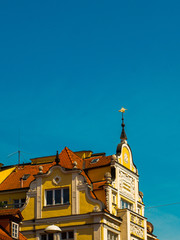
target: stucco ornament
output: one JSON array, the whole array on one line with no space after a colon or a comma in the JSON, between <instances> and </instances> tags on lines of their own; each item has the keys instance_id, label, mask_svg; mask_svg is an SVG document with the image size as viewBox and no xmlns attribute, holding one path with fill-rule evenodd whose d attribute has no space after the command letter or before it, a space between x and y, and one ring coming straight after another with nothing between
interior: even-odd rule
<instances>
[{"instance_id":1,"label":"stucco ornament","mask_svg":"<svg viewBox=\"0 0 180 240\"><path fill-rule=\"evenodd\" d=\"M128 156L126 152L124 155L124 159L125 163L128 163Z\"/></svg>"},{"instance_id":2,"label":"stucco ornament","mask_svg":"<svg viewBox=\"0 0 180 240\"><path fill-rule=\"evenodd\" d=\"M106 172L104 176L104 177L108 184L112 183L111 182L111 173L110 172Z\"/></svg>"},{"instance_id":3,"label":"stucco ornament","mask_svg":"<svg viewBox=\"0 0 180 240\"><path fill-rule=\"evenodd\" d=\"M100 209L98 205L97 205L93 208L93 212L100 212Z\"/></svg>"},{"instance_id":4,"label":"stucco ornament","mask_svg":"<svg viewBox=\"0 0 180 240\"><path fill-rule=\"evenodd\" d=\"M133 234L140 237L141 238L143 238L144 233L143 229L137 226L131 224L130 226L130 230L131 234Z\"/></svg>"},{"instance_id":5,"label":"stucco ornament","mask_svg":"<svg viewBox=\"0 0 180 240\"><path fill-rule=\"evenodd\" d=\"M120 170L119 175L120 182L119 183L120 190L126 195L130 197L134 198L135 194L135 182L134 178L130 175Z\"/></svg>"},{"instance_id":6,"label":"stucco ornament","mask_svg":"<svg viewBox=\"0 0 180 240\"><path fill-rule=\"evenodd\" d=\"M111 157L111 159L112 161L116 161L117 159L115 154L114 153Z\"/></svg>"},{"instance_id":7,"label":"stucco ornament","mask_svg":"<svg viewBox=\"0 0 180 240\"><path fill-rule=\"evenodd\" d=\"M59 176L55 176L52 181L54 185L58 185L60 183L61 179Z\"/></svg>"},{"instance_id":8,"label":"stucco ornament","mask_svg":"<svg viewBox=\"0 0 180 240\"><path fill-rule=\"evenodd\" d=\"M77 167L77 162L75 160L73 163L73 169L76 169Z\"/></svg>"},{"instance_id":9,"label":"stucco ornament","mask_svg":"<svg viewBox=\"0 0 180 240\"><path fill-rule=\"evenodd\" d=\"M43 166L39 166L39 170L38 174L43 174Z\"/></svg>"}]
</instances>

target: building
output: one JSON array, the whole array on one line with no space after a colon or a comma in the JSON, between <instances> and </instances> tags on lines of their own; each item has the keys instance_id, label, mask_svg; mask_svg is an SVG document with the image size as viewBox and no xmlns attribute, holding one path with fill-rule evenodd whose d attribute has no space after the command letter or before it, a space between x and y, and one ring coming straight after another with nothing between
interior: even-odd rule
<instances>
[{"instance_id":1,"label":"building","mask_svg":"<svg viewBox=\"0 0 180 240\"><path fill-rule=\"evenodd\" d=\"M23 219L22 215L19 209L2 209L4 210L0 210L0 240L11 240L16 239L23 240L27 240L27 238L26 238L20 233L19 229L19 225Z\"/></svg>"},{"instance_id":2,"label":"building","mask_svg":"<svg viewBox=\"0 0 180 240\"><path fill-rule=\"evenodd\" d=\"M65 147L60 154L52 156L31 159L31 163L12 166L2 167L0 175L0 200L2 205L7 208L19 208L24 218L21 227L21 231L28 240L57 240L61 239L72 240L151 240L158 239L153 234L153 225L149 223L144 215L143 193L139 191L139 178L138 171L133 161L131 149L127 142L127 139L124 128L124 120L122 117L122 126L121 141L117 147L116 154L107 157L104 152L95 154L91 151L84 151L74 152ZM53 227L55 225L61 228L62 233L46 233L44 229Z\"/></svg>"}]
</instances>

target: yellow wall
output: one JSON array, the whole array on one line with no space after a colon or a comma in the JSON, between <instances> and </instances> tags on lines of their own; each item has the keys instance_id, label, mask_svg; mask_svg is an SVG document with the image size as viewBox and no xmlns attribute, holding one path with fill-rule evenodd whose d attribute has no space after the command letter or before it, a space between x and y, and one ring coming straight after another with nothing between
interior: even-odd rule
<instances>
[{"instance_id":1,"label":"yellow wall","mask_svg":"<svg viewBox=\"0 0 180 240\"><path fill-rule=\"evenodd\" d=\"M85 192L83 191L84 192L80 192L80 197L79 195L80 203L80 214L89 213L87 212L92 212L94 208L94 206L98 205L96 204L95 204L89 201L86 196Z\"/></svg>"},{"instance_id":2,"label":"yellow wall","mask_svg":"<svg viewBox=\"0 0 180 240\"><path fill-rule=\"evenodd\" d=\"M15 168L16 167L14 167L4 170L3 169L0 173L0 184L10 175Z\"/></svg>"},{"instance_id":3,"label":"yellow wall","mask_svg":"<svg viewBox=\"0 0 180 240\"><path fill-rule=\"evenodd\" d=\"M125 147L123 147L122 152L122 158L123 162L122 163L126 168L130 169L130 154L127 148ZM128 163L126 160L125 162L125 156L127 156Z\"/></svg>"},{"instance_id":4,"label":"yellow wall","mask_svg":"<svg viewBox=\"0 0 180 240\"><path fill-rule=\"evenodd\" d=\"M89 227L89 228L82 229L78 229L77 234L77 239L80 240L93 240L93 228Z\"/></svg>"},{"instance_id":5,"label":"yellow wall","mask_svg":"<svg viewBox=\"0 0 180 240\"><path fill-rule=\"evenodd\" d=\"M12 200L17 199L25 199L26 197L26 192L18 192L8 193L4 192L3 194L0 194L0 201L8 201L8 204L12 204L15 202Z\"/></svg>"},{"instance_id":6,"label":"yellow wall","mask_svg":"<svg viewBox=\"0 0 180 240\"><path fill-rule=\"evenodd\" d=\"M31 198L30 198L28 203L24 210L23 209L22 214L24 218L24 220L30 220L35 218L35 198L33 197Z\"/></svg>"},{"instance_id":7,"label":"yellow wall","mask_svg":"<svg viewBox=\"0 0 180 240\"><path fill-rule=\"evenodd\" d=\"M62 173L60 169L55 169L49 176L42 179L42 218L56 217L59 216L71 215L71 188L72 178L71 174L66 174ZM45 206L45 190L50 189L64 188L65 187L69 187L69 202L70 204L54 206ZM61 179L58 185L53 184L52 180L57 176L61 178Z\"/></svg>"},{"instance_id":8,"label":"yellow wall","mask_svg":"<svg viewBox=\"0 0 180 240\"><path fill-rule=\"evenodd\" d=\"M119 163L123 165L125 167L134 172L136 172L136 170L134 166L133 165L132 159L130 159L131 155L130 150L125 146L122 148L122 152L120 160L119 158Z\"/></svg>"},{"instance_id":9,"label":"yellow wall","mask_svg":"<svg viewBox=\"0 0 180 240\"><path fill-rule=\"evenodd\" d=\"M106 172L111 172L111 167L109 166L105 167L103 167L95 169L89 169L88 171L88 175L91 180L91 181L95 182L93 181L98 181L105 180L104 175Z\"/></svg>"},{"instance_id":10,"label":"yellow wall","mask_svg":"<svg viewBox=\"0 0 180 240\"><path fill-rule=\"evenodd\" d=\"M76 155L83 159L86 158L87 158L91 157L92 153L92 151L79 151L74 153L76 154Z\"/></svg>"}]
</instances>

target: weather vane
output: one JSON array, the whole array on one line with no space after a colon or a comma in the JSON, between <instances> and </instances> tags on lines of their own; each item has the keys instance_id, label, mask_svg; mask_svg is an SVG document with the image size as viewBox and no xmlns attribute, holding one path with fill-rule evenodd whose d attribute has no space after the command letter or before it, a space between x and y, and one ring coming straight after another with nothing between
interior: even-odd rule
<instances>
[{"instance_id":1,"label":"weather vane","mask_svg":"<svg viewBox=\"0 0 180 240\"><path fill-rule=\"evenodd\" d=\"M118 111L123 113L128 109L126 109L122 107L122 108Z\"/></svg>"}]
</instances>

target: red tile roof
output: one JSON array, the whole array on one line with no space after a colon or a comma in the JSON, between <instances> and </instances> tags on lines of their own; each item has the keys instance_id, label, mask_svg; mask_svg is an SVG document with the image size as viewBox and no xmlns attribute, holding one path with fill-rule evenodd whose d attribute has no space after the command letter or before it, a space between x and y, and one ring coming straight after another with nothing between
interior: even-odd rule
<instances>
[{"instance_id":1,"label":"red tile roof","mask_svg":"<svg viewBox=\"0 0 180 240\"><path fill-rule=\"evenodd\" d=\"M3 209L1 210L0 211L0 216L5 216L12 215L13 216L18 215L21 219L22 221L23 217L19 209Z\"/></svg>"},{"instance_id":2,"label":"red tile roof","mask_svg":"<svg viewBox=\"0 0 180 240\"><path fill-rule=\"evenodd\" d=\"M101 187L101 190L104 185L105 185L106 181L103 181L99 182L93 183L93 190L99 190Z\"/></svg>"},{"instance_id":3,"label":"red tile roof","mask_svg":"<svg viewBox=\"0 0 180 240\"><path fill-rule=\"evenodd\" d=\"M74 167L74 164L72 163L76 162L77 164L76 168L82 169L83 163L83 159L82 159L76 155L76 154L66 147L65 147L59 155L60 161L60 163L59 163L62 167L66 168L71 169Z\"/></svg>"},{"instance_id":4,"label":"red tile roof","mask_svg":"<svg viewBox=\"0 0 180 240\"><path fill-rule=\"evenodd\" d=\"M35 179L33 175L36 175L39 171L39 165L19 165L21 166L17 166L13 172L0 184L0 191L17 189L22 188L28 188L31 182ZM50 167L54 165L54 163L51 163L47 164L40 164L43 165L43 173L45 173L48 171ZM23 180L23 186L21 186L21 181L20 179L26 174L30 174L30 176L26 179L28 180Z\"/></svg>"},{"instance_id":5,"label":"red tile roof","mask_svg":"<svg viewBox=\"0 0 180 240\"><path fill-rule=\"evenodd\" d=\"M13 172L0 184L0 191L17 189L24 188L29 188L30 183L35 179L34 175L37 175L39 171L39 165L43 166L43 173L46 173L52 166L56 164L55 162L51 162L53 163L49 163L34 165L23 165L17 166ZM66 146L59 155L60 162L59 165L63 167L68 169L72 169L74 166L73 162L77 163L76 167L80 169L82 169L83 165L83 160L74 153L69 149ZM26 173L30 175L27 179L22 181L22 183L21 184L21 180ZM90 181L88 178L87 181L90 185ZM87 177L85 173L81 173L86 177Z\"/></svg>"},{"instance_id":6,"label":"red tile roof","mask_svg":"<svg viewBox=\"0 0 180 240\"><path fill-rule=\"evenodd\" d=\"M85 169L94 168L107 165L110 164L111 160L111 156L98 156L90 158L84 160L85 162ZM93 162L91 161L95 159L100 159L95 163L91 163Z\"/></svg>"},{"instance_id":7,"label":"red tile roof","mask_svg":"<svg viewBox=\"0 0 180 240\"><path fill-rule=\"evenodd\" d=\"M27 165L23 165L17 166L13 172L0 184L0 191L9 190L13 190L22 188L29 188L31 182L35 179L34 175L37 175L39 171L39 166L43 166L43 173L47 173L50 168L56 164L55 161L54 162L48 163L41 163L37 165L33 164ZM84 160L78 156L76 154L66 147L65 147L59 155L59 159L60 159L59 165L67 169L73 169L74 165L74 162L76 162L76 168L80 169L82 170L81 174L85 177L88 184L91 185L92 183L88 176L86 174L83 169L83 161L85 164L85 169L95 168L100 166L104 166L110 164L111 160L111 156L98 156L90 158ZM106 182L104 181L100 183L94 183L93 185L93 190L97 190ZM21 180L25 174L29 174L29 177L21 182ZM92 198L97 198L94 193L95 192L90 191ZM97 162L92 164L91 161L94 159L99 159Z\"/></svg>"},{"instance_id":8,"label":"red tile roof","mask_svg":"<svg viewBox=\"0 0 180 240\"><path fill-rule=\"evenodd\" d=\"M15 238L13 238L7 234L4 230L0 228L0 240L12 240ZM18 240L27 240L27 239L23 234L19 232L19 236Z\"/></svg>"},{"instance_id":9,"label":"red tile roof","mask_svg":"<svg viewBox=\"0 0 180 240\"><path fill-rule=\"evenodd\" d=\"M0 240L13 240L13 238L8 235L5 231L0 228Z\"/></svg>"}]
</instances>

